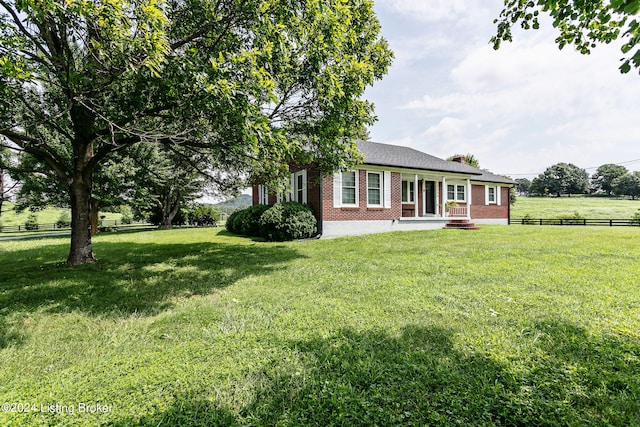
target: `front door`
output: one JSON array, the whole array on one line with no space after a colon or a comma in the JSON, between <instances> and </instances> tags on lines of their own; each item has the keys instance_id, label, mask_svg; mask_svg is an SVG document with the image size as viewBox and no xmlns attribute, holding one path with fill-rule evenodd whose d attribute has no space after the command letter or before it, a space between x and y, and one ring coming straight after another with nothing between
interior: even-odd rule
<instances>
[{"instance_id":1,"label":"front door","mask_svg":"<svg viewBox=\"0 0 640 427\"><path fill-rule=\"evenodd\" d=\"M426 210L425 213L428 214L436 214L435 188L435 181L425 181Z\"/></svg>"}]
</instances>

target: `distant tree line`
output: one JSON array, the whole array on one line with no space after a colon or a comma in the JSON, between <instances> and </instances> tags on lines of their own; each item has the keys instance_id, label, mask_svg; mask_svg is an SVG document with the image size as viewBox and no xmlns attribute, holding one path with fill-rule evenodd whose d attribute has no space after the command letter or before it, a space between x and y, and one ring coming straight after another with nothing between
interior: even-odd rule
<instances>
[{"instance_id":1,"label":"distant tree line","mask_svg":"<svg viewBox=\"0 0 640 427\"><path fill-rule=\"evenodd\" d=\"M626 167L614 164L605 164L599 167L594 174L590 177L587 171L569 163L558 163L548 168L542 173L532 180L521 178L516 179L516 190L519 194L543 196L552 195L558 196L576 194L601 194L610 196L629 197L633 199L640 196L640 171L630 172Z\"/></svg>"}]
</instances>

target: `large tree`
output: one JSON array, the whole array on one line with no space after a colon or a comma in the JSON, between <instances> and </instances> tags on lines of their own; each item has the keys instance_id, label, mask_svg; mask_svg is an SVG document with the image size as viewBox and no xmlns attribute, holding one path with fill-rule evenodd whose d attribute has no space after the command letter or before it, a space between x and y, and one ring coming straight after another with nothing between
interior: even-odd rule
<instances>
[{"instance_id":1,"label":"large tree","mask_svg":"<svg viewBox=\"0 0 640 427\"><path fill-rule=\"evenodd\" d=\"M637 172L629 173L625 174L615 179L612 184L613 190L614 193L619 196L630 196L634 201L636 197L640 197L640 172L636 171Z\"/></svg>"},{"instance_id":2,"label":"large tree","mask_svg":"<svg viewBox=\"0 0 640 427\"><path fill-rule=\"evenodd\" d=\"M614 164L605 164L600 166L592 176L591 179L592 188L596 191L603 191L608 195L612 194L614 180L628 173L627 168L623 166Z\"/></svg>"},{"instance_id":3,"label":"large tree","mask_svg":"<svg viewBox=\"0 0 640 427\"><path fill-rule=\"evenodd\" d=\"M559 163L548 168L541 174L532 180L530 191L541 195L554 194L559 197L563 194L571 195L572 194L581 194L586 193L588 186L588 173L583 169L569 163Z\"/></svg>"},{"instance_id":4,"label":"large tree","mask_svg":"<svg viewBox=\"0 0 640 427\"><path fill-rule=\"evenodd\" d=\"M72 212L72 233L68 264L94 262L89 223L94 171L112 154L144 141L198 150L210 160L210 171L219 166L262 174L277 182L288 161L304 151L326 171L344 167L359 159L355 144L347 142L374 121L373 106L360 98L366 87L386 73L392 57L372 8L372 0L95 0L0 0L0 145L34 157L67 191Z\"/></svg>"},{"instance_id":5,"label":"large tree","mask_svg":"<svg viewBox=\"0 0 640 427\"><path fill-rule=\"evenodd\" d=\"M499 48L502 41L512 41L512 27L518 24L524 29L539 28L539 14L548 14L552 19L553 25L559 32L556 42L561 49L567 45L572 45L583 54L587 54L600 43L609 43L621 37L625 40L621 48L623 56L620 71L626 73L633 67L640 68L640 23L637 18L640 8L640 0L505 0L505 6L498 19L493 22L497 24L497 34L492 39L495 50Z\"/></svg>"}]
</instances>

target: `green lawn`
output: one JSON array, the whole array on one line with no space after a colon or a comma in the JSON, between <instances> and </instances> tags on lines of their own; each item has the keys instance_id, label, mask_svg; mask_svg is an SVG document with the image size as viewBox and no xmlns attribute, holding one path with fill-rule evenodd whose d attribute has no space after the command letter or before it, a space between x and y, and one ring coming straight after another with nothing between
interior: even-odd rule
<instances>
[{"instance_id":1,"label":"green lawn","mask_svg":"<svg viewBox=\"0 0 640 427\"><path fill-rule=\"evenodd\" d=\"M69 243L63 237L0 243L0 402L14 403L0 411L0 425L288 426L559 425L640 426L640 294L637 287L640 274L640 228L483 226L478 232L450 230L398 233L349 238L273 244L240 238L214 228L97 235L93 240L99 264L75 269L62 265Z\"/></svg>"},{"instance_id":2,"label":"green lawn","mask_svg":"<svg viewBox=\"0 0 640 427\"><path fill-rule=\"evenodd\" d=\"M511 209L511 214L512 218L521 218L528 214L533 218L555 218L562 215L573 215L576 211L582 218L599 219L628 219L633 217L636 212L640 209L640 200L635 200L615 198L574 196L570 197L518 197L516 202Z\"/></svg>"},{"instance_id":3,"label":"green lawn","mask_svg":"<svg viewBox=\"0 0 640 427\"><path fill-rule=\"evenodd\" d=\"M0 225L7 226L20 225L24 225L31 212L28 209L18 213L14 211L14 204L10 202L4 202L2 208L2 212L0 216ZM37 215L39 225L40 224L52 224L57 222L61 215L65 212L70 212L70 209L51 207L47 207L34 213ZM122 214L106 212L100 214L106 220L119 220Z\"/></svg>"}]
</instances>

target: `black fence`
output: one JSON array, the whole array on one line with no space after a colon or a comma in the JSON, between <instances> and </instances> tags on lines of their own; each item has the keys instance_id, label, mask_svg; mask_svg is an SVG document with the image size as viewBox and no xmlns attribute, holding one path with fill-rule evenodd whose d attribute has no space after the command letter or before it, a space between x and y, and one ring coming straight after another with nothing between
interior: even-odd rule
<instances>
[{"instance_id":1,"label":"black fence","mask_svg":"<svg viewBox=\"0 0 640 427\"><path fill-rule=\"evenodd\" d=\"M593 219L571 218L549 218L545 219L543 218L539 219L529 218L511 218L509 223L513 225L548 225L571 226L640 226L640 221L637 219Z\"/></svg>"},{"instance_id":2,"label":"black fence","mask_svg":"<svg viewBox=\"0 0 640 427\"><path fill-rule=\"evenodd\" d=\"M15 225L0 226L0 233L31 232L60 231L66 231L70 230L70 225L55 223L46 223L44 224L37 224ZM148 226L149 224L145 222L133 222L125 224L117 220L102 220L99 225L100 229L126 228L133 227Z\"/></svg>"}]
</instances>

